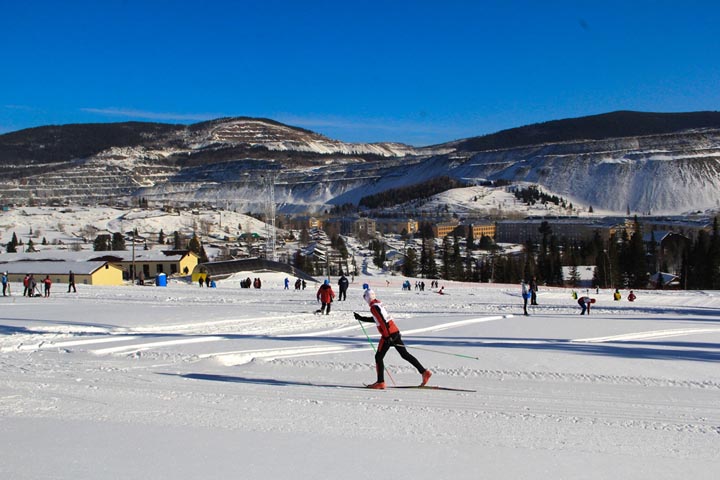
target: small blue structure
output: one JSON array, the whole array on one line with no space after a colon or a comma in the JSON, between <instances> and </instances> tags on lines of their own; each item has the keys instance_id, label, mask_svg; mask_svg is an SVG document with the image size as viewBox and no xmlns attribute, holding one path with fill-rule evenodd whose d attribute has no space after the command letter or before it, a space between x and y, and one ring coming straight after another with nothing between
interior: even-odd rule
<instances>
[{"instance_id":1,"label":"small blue structure","mask_svg":"<svg viewBox=\"0 0 720 480\"><path fill-rule=\"evenodd\" d=\"M167 285L167 278L166 274L162 273L159 273L156 278L156 286L162 287L166 287Z\"/></svg>"}]
</instances>

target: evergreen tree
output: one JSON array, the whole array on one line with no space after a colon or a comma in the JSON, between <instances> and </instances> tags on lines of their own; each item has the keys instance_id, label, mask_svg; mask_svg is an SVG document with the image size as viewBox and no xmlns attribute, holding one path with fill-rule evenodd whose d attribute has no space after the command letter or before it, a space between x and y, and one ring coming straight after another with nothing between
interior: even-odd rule
<instances>
[{"instance_id":1,"label":"evergreen tree","mask_svg":"<svg viewBox=\"0 0 720 480\"><path fill-rule=\"evenodd\" d=\"M205 263L209 261L208 257L200 240L197 235L193 235L188 244L188 249L199 257L198 260L199 263Z\"/></svg>"},{"instance_id":2,"label":"evergreen tree","mask_svg":"<svg viewBox=\"0 0 720 480\"><path fill-rule=\"evenodd\" d=\"M488 236L483 235L480 238L478 245L481 250L489 250L492 248L493 244L492 239Z\"/></svg>"},{"instance_id":3,"label":"evergreen tree","mask_svg":"<svg viewBox=\"0 0 720 480\"><path fill-rule=\"evenodd\" d=\"M459 239L457 235L454 235L453 240L453 252L452 256L453 270L452 275L454 280L464 280L465 275L464 268L464 264L463 259L460 253Z\"/></svg>"},{"instance_id":4,"label":"evergreen tree","mask_svg":"<svg viewBox=\"0 0 720 480\"><path fill-rule=\"evenodd\" d=\"M443 238L441 250L442 256L442 265L441 276L443 279L450 280L451 278L451 257L449 237L447 235Z\"/></svg>"},{"instance_id":5,"label":"evergreen tree","mask_svg":"<svg viewBox=\"0 0 720 480\"><path fill-rule=\"evenodd\" d=\"M96 237L94 241L93 246L94 251L107 251L111 250L111 236L107 234L101 234Z\"/></svg>"},{"instance_id":6,"label":"evergreen tree","mask_svg":"<svg viewBox=\"0 0 720 480\"><path fill-rule=\"evenodd\" d=\"M428 262L427 241L424 237L422 240L422 244L420 256L420 273L423 278L427 277L428 273Z\"/></svg>"},{"instance_id":7,"label":"evergreen tree","mask_svg":"<svg viewBox=\"0 0 720 480\"><path fill-rule=\"evenodd\" d=\"M548 266L547 264L548 277L546 277L546 282L550 285L556 285L558 286L563 285L563 277L561 256L561 252L556 235L551 235L549 242L549 250L547 260Z\"/></svg>"},{"instance_id":8,"label":"evergreen tree","mask_svg":"<svg viewBox=\"0 0 720 480\"><path fill-rule=\"evenodd\" d=\"M158 242L161 246L162 245L165 243L165 235L163 231L163 229L161 229L158 236Z\"/></svg>"},{"instance_id":9,"label":"evergreen tree","mask_svg":"<svg viewBox=\"0 0 720 480\"><path fill-rule=\"evenodd\" d=\"M642 230L639 223L635 217L635 230L628 243L625 249L624 262L624 269L627 280L627 288L646 288L648 279L646 253L642 235Z\"/></svg>"},{"instance_id":10,"label":"evergreen tree","mask_svg":"<svg viewBox=\"0 0 720 480\"><path fill-rule=\"evenodd\" d=\"M538 229L542 236L539 252L537 258L537 275L536 275L538 282L545 281L553 285L552 279L553 275L552 266L548 256L549 239L552 233L552 229L547 221L543 221Z\"/></svg>"},{"instance_id":11,"label":"evergreen tree","mask_svg":"<svg viewBox=\"0 0 720 480\"><path fill-rule=\"evenodd\" d=\"M336 242L335 247L338 251L343 259L346 259L349 255L346 244L344 240L339 234L336 238Z\"/></svg>"},{"instance_id":12,"label":"evergreen tree","mask_svg":"<svg viewBox=\"0 0 720 480\"><path fill-rule=\"evenodd\" d=\"M403 275L407 277L416 277L417 261L417 254L414 248L411 247L406 250L405 258L403 266Z\"/></svg>"},{"instance_id":13,"label":"evergreen tree","mask_svg":"<svg viewBox=\"0 0 720 480\"><path fill-rule=\"evenodd\" d=\"M595 261L595 268L593 276L593 285L597 287L608 288L612 285L612 280L610 272L610 268L609 259L605 251L597 254Z\"/></svg>"},{"instance_id":14,"label":"evergreen tree","mask_svg":"<svg viewBox=\"0 0 720 480\"><path fill-rule=\"evenodd\" d=\"M469 251L475 250L476 247L475 244L474 234L472 225L468 225L468 233L466 239L466 249Z\"/></svg>"},{"instance_id":15,"label":"evergreen tree","mask_svg":"<svg viewBox=\"0 0 720 480\"><path fill-rule=\"evenodd\" d=\"M467 249L466 248L465 266L464 264L465 274L464 281L472 281L476 282L479 281L479 273L476 267L474 258L473 258L471 250Z\"/></svg>"},{"instance_id":16,"label":"evergreen tree","mask_svg":"<svg viewBox=\"0 0 720 480\"><path fill-rule=\"evenodd\" d=\"M537 268L535 260L535 247L531 240L528 239L524 245L524 250L523 261L524 265L522 270L520 273L520 279L530 280L533 277L537 277ZM514 284L517 280L511 280Z\"/></svg>"},{"instance_id":17,"label":"evergreen tree","mask_svg":"<svg viewBox=\"0 0 720 480\"><path fill-rule=\"evenodd\" d=\"M117 232L115 232L112 236L111 246L111 250L125 250L126 248L124 237L121 233Z\"/></svg>"},{"instance_id":18,"label":"evergreen tree","mask_svg":"<svg viewBox=\"0 0 720 480\"><path fill-rule=\"evenodd\" d=\"M427 274L429 278L437 278L438 274L438 270L437 265L435 258L434 244L434 240L430 240L431 246L427 251L428 258L427 259L428 265L427 269L429 270Z\"/></svg>"},{"instance_id":19,"label":"evergreen tree","mask_svg":"<svg viewBox=\"0 0 720 480\"><path fill-rule=\"evenodd\" d=\"M183 243L182 238L179 232L178 231L174 231L173 236L173 249L178 250L184 249L183 248Z\"/></svg>"},{"instance_id":20,"label":"evergreen tree","mask_svg":"<svg viewBox=\"0 0 720 480\"><path fill-rule=\"evenodd\" d=\"M201 257L202 253L202 246L200 240L197 236L198 235L193 235L188 244L188 249L199 257Z\"/></svg>"},{"instance_id":21,"label":"evergreen tree","mask_svg":"<svg viewBox=\"0 0 720 480\"><path fill-rule=\"evenodd\" d=\"M7 253L16 253L17 251L17 247L18 243L16 234L14 233L13 233L11 241L6 245Z\"/></svg>"}]
</instances>

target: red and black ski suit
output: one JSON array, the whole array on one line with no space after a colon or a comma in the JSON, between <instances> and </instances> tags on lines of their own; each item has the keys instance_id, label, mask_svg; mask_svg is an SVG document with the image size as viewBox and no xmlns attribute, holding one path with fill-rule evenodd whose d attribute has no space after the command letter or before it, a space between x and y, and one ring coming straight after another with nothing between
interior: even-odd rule
<instances>
[{"instance_id":1,"label":"red and black ski suit","mask_svg":"<svg viewBox=\"0 0 720 480\"><path fill-rule=\"evenodd\" d=\"M355 319L366 322L374 322L381 336L375 356L377 378L377 382L384 382L384 357L391 346L394 346L403 359L409 362L417 369L420 374L423 374L426 370L414 356L408 352L402 341L401 335L399 330L380 301L374 298L369 305L373 317L365 317L355 313Z\"/></svg>"},{"instance_id":2,"label":"red and black ski suit","mask_svg":"<svg viewBox=\"0 0 720 480\"><path fill-rule=\"evenodd\" d=\"M317 299L321 302L322 306L321 305L320 313L330 314L331 303L335 297L335 295L330 285L328 284L324 284L319 287L317 294Z\"/></svg>"}]
</instances>

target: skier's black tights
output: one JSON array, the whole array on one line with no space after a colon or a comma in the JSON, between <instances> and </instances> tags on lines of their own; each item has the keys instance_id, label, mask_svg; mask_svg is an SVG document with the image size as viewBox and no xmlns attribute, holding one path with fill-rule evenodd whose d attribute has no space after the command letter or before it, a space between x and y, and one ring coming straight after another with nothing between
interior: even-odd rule
<instances>
[{"instance_id":1,"label":"skier's black tights","mask_svg":"<svg viewBox=\"0 0 720 480\"><path fill-rule=\"evenodd\" d=\"M400 332L390 335L389 340L381 337L375 357L378 382L384 382L384 357L391 346L394 346L403 359L404 359L413 365L418 371L421 374L425 372L425 368L420 363L413 355L408 352L402 341Z\"/></svg>"}]
</instances>

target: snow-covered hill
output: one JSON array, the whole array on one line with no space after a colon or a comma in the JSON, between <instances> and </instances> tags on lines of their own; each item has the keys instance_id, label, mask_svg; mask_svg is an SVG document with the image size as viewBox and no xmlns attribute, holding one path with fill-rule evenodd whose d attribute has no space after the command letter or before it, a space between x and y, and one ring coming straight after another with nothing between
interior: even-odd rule
<instances>
[{"instance_id":1,"label":"snow-covered hill","mask_svg":"<svg viewBox=\"0 0 720 480\"><path fill-rule=\"evenodd\" d=\"M281 212L317 212L342 203L356 203L364 196L446 175L474 185L490 180L531 183L579 204L615 213L632 212L670 214L717 209L720 196L720 116L713 112L656 115L621 113L567 120L504 131L494 135L423 148L391 143L351 144L333 140L316 133L264 119L240 118L222 119L184 127L155 124L119 124L116 132L110 124L39 128L0 136L0 156L6 163L0 175L0 195L4 203L50 202L94 204L103 201L127 202L134 196L165 204L224 204L242 211L262 212L267 196L264 178L271 176L275 179L275 199Z\"/></svg>"}]
</instances>

